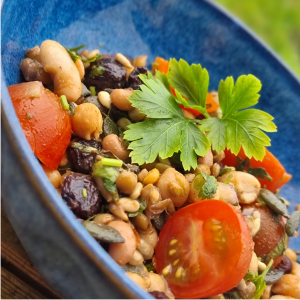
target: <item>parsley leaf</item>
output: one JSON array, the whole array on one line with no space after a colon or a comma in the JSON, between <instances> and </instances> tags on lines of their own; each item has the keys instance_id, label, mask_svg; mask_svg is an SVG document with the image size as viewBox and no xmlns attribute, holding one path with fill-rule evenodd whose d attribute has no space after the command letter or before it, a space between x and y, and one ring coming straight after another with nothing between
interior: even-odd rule
<instances>
[{"instance_id":1,"label":"parsley leaf","mask_svg":"<svg viewBox=\"0 0 300 300\"><path fill-rule=\"evenodd\" d=\"M133 106L138 108L151 119L143 122L132 124L128 126L129 130L125 131L124 138L131 142L129 149L133 150L130 154L133 163L142 164L152 162L159 156L164 159L169 157L181 149L181 159L184 169L188 170L197 166L197 155L202 156L206 154L209 147L209 143L206 136L192 120L184 117L182 111L171 94L170 94L165 86L159 79L155 79L149 71L148 74L139 76L145 85L140 85L141 91L137 90L129 98Z\"/></svg>"},{"instance_id":2,"label":"parsley leaf","mask_svg":"<svg viewBox=\"0 0 300 300\"><path fill-rule=\"evenodd\" d=\"M201 65L192 64L191 66L184 60L180 58L179 62L175 59L170 59L170 69L167 75L169 81L172 86L176 89L183 95L188 98L191 105L198 105L205 108L206 100L208 89L209 81L209 77L208 73L206 69L202 69Z\"/></svg>"},{"instance_id":3,"label":"parsley leaf","mask_svg":"<svg viewBox=\"0 0 300 300\"><path fill-rule=\"evenodd\" d=\"M271 259L266 268L261 275L257 275L252 272L249 270L243 279L248 280L254 283L256 287L256 291L252 299L260 299L263 293L265 288L266 288L266 284L264 278L273 264L273 259Z\"/></svg>"},{"instance_id":4,"label":"parsley leaf","mask_svg":"<svg viewBox=\"0 0 300 300\"><path fill-rule=\"evenodd\" d=\"M194 182L194 186L196 190L200 190L198 196L203 198L206 199L212 199L217 190L218 184L215 177L213 176L209 176L202 172L201 172L197 174Z\"/></svg>"},{"instance_id":5,"label":"parsley leaf","mask_svg":"<svg viewBox=\"0 0 300 300\"><path fill-rule=\"evenodd\" d=\"M135 217L143 213L143 212L147 207L147 200L140 199L138 198L137 200L140 204L139 210L133 213L128 213L128 217Z\"/></svg>"},{"instance_id":6,"label":"parsley leaf","mask_svg":"<svg viewBox=\"0 0 300 300\"><path fill-rule=\"evenodd\" d=\"M233 78L229 77L224 81L222 80L219 85L219 100L223 115L221 119L217 118L205 119L201 121L201 129L209 132L207 136L212 145L213 149L219 152L227 147L233 153L237 155L240 149L242 145L246 155L249 158L253 157L258 160L262 160L265 154L265 146L270 146L270 138L261 131L272 132L276 131L276 125L272 122L273 117L261 110L253 109L241 110L257 104L261 87L260 81L254 75L243 75L238 78L235 85Z\"/></svg>"}]
</instances>

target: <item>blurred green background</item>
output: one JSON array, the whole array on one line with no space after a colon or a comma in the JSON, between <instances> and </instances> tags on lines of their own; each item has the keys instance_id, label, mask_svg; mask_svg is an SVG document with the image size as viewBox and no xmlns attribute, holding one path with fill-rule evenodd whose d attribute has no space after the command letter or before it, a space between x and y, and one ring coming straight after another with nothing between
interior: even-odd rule
<instances>
[{"instance_id":1,"label":"blurred green background","mask_svg":"<svg viewBox=\"0 0 300 300\"><path fill-rule=\"evenodd\" d=\"M296 74L300 77L300 0L215 0L243 22L267 43L277 53Z\"/></svg>"}]
</instances>

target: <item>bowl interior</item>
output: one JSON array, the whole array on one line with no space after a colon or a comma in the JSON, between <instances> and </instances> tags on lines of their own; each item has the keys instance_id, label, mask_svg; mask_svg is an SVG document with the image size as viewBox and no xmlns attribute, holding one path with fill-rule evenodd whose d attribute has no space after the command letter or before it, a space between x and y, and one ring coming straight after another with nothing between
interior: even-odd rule
<instances>
[{"instance_id":1,"label":"bowl interior","mask_svg":"<svg viewBox=\"0 0 300 300\"><path fill-rule=\"evenodd\" d=\"M270 134L272 141L271 151L294 177L281 191L282 196L290 200L292 212L300 193L300 172L296 172L296 165L300 160L300 103L299 99L300 91L299 80L259 41L255 38L236 21L230 18L208 1L152 0L133 0L119 1L115 0L97 1L69 1L49 0L40 2L30 1L5 1L2 11L2 49L3 83L9 85L21 82L20 63L26 51L46 39L53 39L70 48L86 43L89 50L100 47L101 53L115 53L120 52L131 57L143 54L148 56L148 62L154 61L156 56L181 58L191 63L199 63L210 72L210 90L216 90L221 79L232 76L236 79L239 75L251 73L260 79L263 85L260 101L257 107L264 110L274 116L279 132ZM4 97L4 114L10 108L9 99ZM292 247L296 248L297 239L291 239ZM27 159L35 159L33 155Z\"/></svg>"}]
</instances>

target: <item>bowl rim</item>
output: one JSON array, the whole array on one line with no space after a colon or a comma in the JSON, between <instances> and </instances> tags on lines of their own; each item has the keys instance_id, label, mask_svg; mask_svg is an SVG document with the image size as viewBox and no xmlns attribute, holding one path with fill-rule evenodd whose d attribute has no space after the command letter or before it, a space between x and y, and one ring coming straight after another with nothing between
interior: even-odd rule
<instances>
[{"instance_id":1,"label":"bowl rim","mask_svg":"<svg viewBox=\"0 0 300 300\"><path fill-rule=\"evenodd\" d=\"M52 216L61 226L66 233L71 237L81 251L85 253L92 263L96 265L113 283L119 287L120 291L130 298L144 298L146 299L153 298L150 294L144 291L139 287L127 276L122 276L124 271L120 272L120 268L109 255L84 228L78 221L74 215L61 199L54 188L49 181L38 161L32 151L23 132L12 103L7 87L3 65L1 59L1 107L2 125L7 135L15 154L23 166L25 173L28 177L38 193L42 202L48 209ZM281 65L285 71L295 81L300 85L300 80L296 74L287 65L270 47L241 21L235 17L219 4L211 0L204 0L202 1L226 17L230 22L234 23L244 31L248 37L258 44L261 49L269 54L271 58ZM6 0L0 0L1 9L1 16Z\"/></svg>"}]
</instances>

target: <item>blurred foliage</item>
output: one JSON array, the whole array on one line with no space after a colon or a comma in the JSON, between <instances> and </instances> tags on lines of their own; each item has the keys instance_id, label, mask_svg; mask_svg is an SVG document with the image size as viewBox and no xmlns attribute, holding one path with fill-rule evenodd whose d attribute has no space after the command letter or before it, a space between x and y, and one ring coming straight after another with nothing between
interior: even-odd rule
<instances>
[{"instance_id":1,"label":"blurred foliage","mask_svg":"<svg viewBox=\"0 0 300 300\"><path fill-rule=\"evenodd\" d=\"M277 52L296 74L300 77L300 0L214 0L223 6L234 15L247 25L270 46Z\"/></svg>"}]
</instances>

